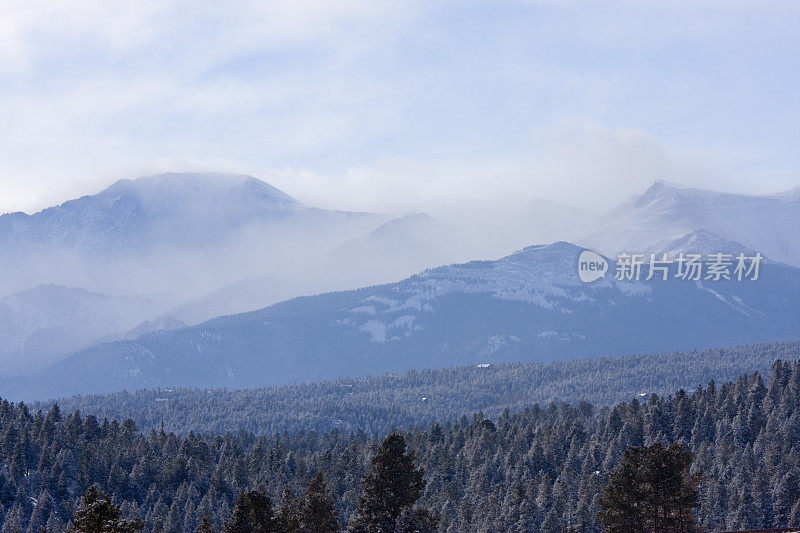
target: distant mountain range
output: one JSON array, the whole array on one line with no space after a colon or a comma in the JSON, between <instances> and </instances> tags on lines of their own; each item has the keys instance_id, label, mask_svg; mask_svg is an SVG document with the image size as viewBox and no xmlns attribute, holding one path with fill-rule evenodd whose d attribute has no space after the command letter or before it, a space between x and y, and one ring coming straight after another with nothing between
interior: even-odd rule
<instances>
[{"instance_id":1,"label":"distant mountain range","mask_svg":"<svg viewBox=\"0 0 800 533\"><path fill-rule=\"evenodd\" d=\"M565 242L531 247L499 260L474 262L429 270L397 283L344 292L297 298L254 312L218 318L194 327L145 334L133 341L119 341L88 348L36 375L2 383L5 397L45 398L80 393L177 386L242 388L400 371L411 368L432 368L481 363L547 361L612 354L659 352L758 342L796 339L800 333L800 269L776 263L764 263L759 281L654 281L624 282L613 280L614 261L606 278L583 285L577 278L577 258L583 249Z\"/></svg>"},{"instance_id":2,"label":"distant mountain range","mask_svg":"<svg viewBox=\"0 0 800 533\"><path fill-rule=\"evenodd\" d=\"M466 214L462 225L420 213L400 217L309 208L255 177L223 174L166 174L119 182L104 190L31 215L16 213L0 216L0 291L32 286L0 300L0 375L36 374L7 381L5 389L36 396L159 386L261 386L417 368L504 361L546 361L604 354L664 351L796 338L800 243L794 232L800 222L799 192L752 197L692 189L660 182L600 219L545 201L531 204L530 212L508 211L517 223L504 225L487 212ZM610 278L584 286L576 277L576 260L584 246L606 254L613 272L616 253L760 253L769 259L758 282L616 282ZM524 234L544 236L560 226L567 234L587 233L577 246L562 242L546 246L532 246L498 260L482 260L424 270L506 249ZM371 286L337 293L330 290Z\"/></svg>"},{"instance_id":3,"label":"distant mountain range","mask_svg":"<svg viewBox=\"0 0 800 533\"><path fill-rule=\"evenodd\" d=\"M408 215L388 221L364 236L347 242L334 249L325 259L325 266L340 282L341 286L350 286L354 283L359 282L357 286L362 286L399 280L430 266L437 266L450 262L463 251L462 243L447 237L453 235L456 229L423 213Z\"/></svg>"},{"instance_id":4,"label":"distant mountain range","mask_svg":"<svg viewBox=\"0 0 800 533\"><path fill-rule=\"evenodd\" d=\"M304 288L297 281L290 279L280 279L270 276L261 276L241 280L227 285L198 298L192 298L173 307L164 312L160 319L174 319L192 325L200 323L216 317L256 310L290 298L302 293Z\"/></svg>"},{"instance_id":5,"label":"distant mountain range","mask_svg":"<svg viewBox=\"0 0 800 533\"><path fill-rule=\"evenodd\" d=\"M211 173L170 173L117 182L97 194L78 198L33 214L13 213L0 216L0 295L17 301L33 289L37 297L29 300L23 310L12 307L0 326L0 376L29 371L100 341L121 338L130 327L138 332L199 323L218 316L256 310L294 296L395 281L425 268L484 255L490 250L513 249L513 243L525 244L523 233L540 234L539 226L550 226L560 209L581 224L577 212L547 202L524 220L541 222L500 238L478 235L473 229L435 219L422 213L392 218L386 215L317 209L305 205L261 180L246 175ZM51 328L48 318L57 309L69 316L63 294L78 295L73 287L81 287L95 299L117 302L129 297L107 295L137 295L131 309L107 305L102 320L72 320L66 315L52 320L70 323L68 331ZM75 317L81 317L81 303L77 297Z\"/></svg>"}]
</instances>

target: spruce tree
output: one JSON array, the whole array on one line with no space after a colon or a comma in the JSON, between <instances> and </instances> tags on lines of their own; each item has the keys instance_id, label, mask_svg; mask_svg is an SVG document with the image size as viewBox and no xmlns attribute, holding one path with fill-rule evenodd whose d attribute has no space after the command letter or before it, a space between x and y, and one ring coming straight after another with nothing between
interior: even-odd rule
<instances>
[{"instance_id":1,"label":"spruce tree","mask_svg":"<svg viewBox=\"0 0 800 533\"><path fill-rule=\"evenodd\" d=\"M689 476L689 470L693 456L682 444L674 443L667 448L657 443L647 447L632 447L626 450L619 465L612 473L599 501L600 510L596 517L606 531L613 533L661 532L678 533L691 532L696 530L692 509L697 506L699 499L698 487L700 475Z\"/></svg>"},{"instance_id":2,"label":"spruce tree","mask_svg":"<svg viewBox=\"0 0 800 533\"><path fill-rule=\"evenodd\" d=\"M383 440L371 462L371 469L362 482L363 492L359 499L354 517L351 522L350 531L361 533L388 533L396 530L396 520L404 509L410 509L419 497L424 486L423 471L414 467L415 453L406 453L406 443L404 437L398 434L391 434Z\"/></svg>"},{"instance_id":3,"label":"spruce tree","mask_svg":"<svg viewBox=\"0 0 800 533\"><path fill-rule=\"evenodd\" d=\"M321 471L317 473L307 485L300 518L300 530L304 533L335 533L341 530L333 501L333 498L329 495Z\"/></svg>"},{"instance_id":4,"label":"spruce tree","mask_svg":"<svg viewBox=\"0 0 800 533\"><path fill-rule=\"evenodd\" d=\"M73 526L72 531L84 533L131 533L141 531L143 524L140 519L124 520L120 518L121 513L119 507L113 503L108 495L98 489L96 485L91 485L87 491L73 517Z\"/></svg>"},{"instance_id":5,"label":"spruce tree","mask_svg":"<svg viewBox=\"0 0 800 533\"><path fill-rule=\"evenodd\" d=\"M195 533L215 533L215 530L211 521L211 516L205 513L202 517L201 521L197 528L195 529Z\"/></svg>"},{"instance_id":6,"label":"spruce tree","mask_svg":"<svg viewBox=\"0 0 800 533\"><path fill-rule=\"evenodd\" d=\"M223 533L270 533L275 531L275 527L270 498L262 491L255 490L246 492L241 492L237 498L231 518L225 525L223 529Z\"/></svg>"},{"instance_id":7,"label":"spruce tree","mask_svg":"<svg viewBox=\"0 0 800 533\"><path fill-rule=\"evenodd\" d=\"M300 526L302 506L302 500L295 495L287 486L283 492L277 510L275 519L276 523L276 529L281 533L298 533L300 530Z\"/></svg>"}]
</instances>

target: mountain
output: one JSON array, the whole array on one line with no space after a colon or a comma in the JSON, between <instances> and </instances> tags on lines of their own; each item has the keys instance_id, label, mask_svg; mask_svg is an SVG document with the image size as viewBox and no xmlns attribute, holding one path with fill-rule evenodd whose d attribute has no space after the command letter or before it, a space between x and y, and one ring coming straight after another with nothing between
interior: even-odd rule
<instances>
[{"instance_id":1,"label":"mountain","mask_svg":"<svg viewBox=\"0 0 800 533\"><path fill-rule=\"evenodd\" d=\"M131 341L121 341L89 348L28 379L2 383L6 397L42 398L81 393L177 386L242 388L400 371L412 368L432 368L483 363L548 361L624 353L662 352L747 343L796 339L800 333L800 270L777 263L763 263L758 281L686 281L678 279L643 281L617 281L612 277L617 265L610 260L607 277L586 285L577 278L577 261L583 249L563 241L551 245L530 247L498 260L471 262L428 270L397 283L293 299L253 312L216 319L188 328L150 333Z\"/></svg>"},{"instance_id":2,"label":"mountain","mask_svg":"<svg viewBox=\"0 0 800 533\"><path fill-rule=\"evenodd\" d=\"M122 338L130 340L135 339L149 332L164 331L179 329L187 326L187 324L170 316L164 316L156 319L143 321L135 327L125 333Z\"/></svg>"},{"instance_id":3,"label":"mountain","mask_svg":"<svg viewBox=\"0 0 800 533\"><path fill-rule=\"evenodd\" d=\"M504 203L480 202L466 202L443 209L440 215L432 217L424 213L414 213L386 222L368 234L337 247L325 258L324 269L332 275L333 286L352 287L396 281L424 269L452 263L503 256L531 244L575 239L585 234L595 217L577 209L542 199L520 202L512 200Z\"/></svg>"},{"instance_id":4,"label":"mountain","mask_svg":"<svg viewBox=\"0 0 800 533\"><path fill-rule=\"evenodd\" d=\"M298 266L325 255L333 247L370 231L387 219L382 215L324 210L306 206L270 185L251 176L214 173L170 173L130 180L120 180L98 194L78 198L33 214L13 213L0 216L0 248L5 252L0 259L0 295L45 283L79 286L98 292L131 294L168 293L199 296L245 278L294 272Z\"/></svg>"},{"instance_id":5,"label":"mountain","mask_svg":"<svg viewBox=\"0 0 800 533\"><path fill-rule=\"evenodd\" d=\"M595 230L579 243L613 256L621 252L654 253L666 248L673 242L693 232L701 230L742 245L776 261L800 267L800 240L795 229L800 227L800 188L784 193L760 196L726 193L684 187L659 180L643 194L623 204L597 222Z\"/></svg>"},{"instance_id":6,"label":"mountain","mask_svg":"<svg viewBox=\"0 0 800 533\"><path fill-rule=\"evenodd\" d=\"M729 254L735 256L742 254L749 256L756 255L756 251L741 244L718 236L701 229L689 233L673 241L660 250L655 251L659 254L667 253L671 256L677 256L682 253L685 254L700 254L706 256L711 254L722 253Z\"/></svg>"},{"instance_id":7,"label":"mountain","mask_svg":"<svg viewBox=\"0 0 800 533\"><path fill-rule=\"evenodd\" d=\"M163 311L167 304L162 298L114 296L94 293L82 289L51 285L44 285L8 296L0 300L0 372L6 375L28 372L39 369L103 339L118 338L145 319Z\"/></svg>"},{"instance_id":8,"label":"mountain","mask_svg":"<svg viewBox=\"0 0 800 533\"><path fill-rule=\"evenodd\" d=\"M38 245L64 247L76 250L112 254L139 252L155 245L195 246L219 239L228 233L260 219L277 220L288 217L303 207L295 200L273 187L250 176L205 173L201 174L165 174L130 180L120 180L98 194L75 199L33 214L13 213L0 216L0 245L26 247Z\"/></svg>"},{"instance_id":9,"label":"mountain","mask_svg":"<svg viewBox=\"0 0 800 533\"><path fill-rule=\"evenodd\" d=\"M334 249L325 259L325 268L333 280L337 281L344 287L359 281L361 286L393 281L404 278L420 270L452 262L461 258L465 247L456 237L456 228L442 222L423 213L415 213L391 220L381 225L364 236L347 242Z\"/></svg>"},{"instance_id":10,"label":"mountain","mask_svg":"<svg viewBox=\"0 0 800 533\"><path fill-rule=\"evenodd\" d=\"M235 314L260 309L303 293L304 287L296 280L279 279L271 276L261 276L241 280L227 285L199 298L193 298L174 307L165 312L164 318L171 318L191 325L206 321L219 316Z\"/></svg>"},{"instance_id":11,"label":"mountain","mask_svg":"<svg viewBox=\"0 0 800 533\"><path fill-rule=\"evenodd\" d=\"M577 237L591 217L577 210L542 200L487 205L480 202L448 207L440 218L417 213L393 219L386 215L320 209L307 206L274 187L252 176L220 173L170 173L118 181L97 194L84 196L32 214L10 213L0 217L0 296L44 284L71 286L107 294L168 294L177 308L173 317L191 324L223 314L253 310L293 296L395 281L425 268L464 260L501 256L530 243Z\"/></svg>"}]
</instances>

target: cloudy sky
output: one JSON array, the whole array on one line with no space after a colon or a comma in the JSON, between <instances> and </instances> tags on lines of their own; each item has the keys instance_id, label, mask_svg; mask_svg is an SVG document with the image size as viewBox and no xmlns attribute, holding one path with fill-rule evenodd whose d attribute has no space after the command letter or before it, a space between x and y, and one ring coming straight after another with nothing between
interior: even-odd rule
<instances>
[{"instance_id":1,"label":"cloudy sky","mask_svg":"<svg viewBox=\"0 0 800 533\"><path fill-rule=\"evenodd\" d=\"M116 179L163 171L220 170L254 174L308 203L328 207L387 211L432 210L451 201L519 202L541 197L600 212L660 179L722 190L762 193L800 186L800 3L719 1L655 2L490 1L424 2L337 1L217 2L46 2L5 0L0 11L0 211L35 210L80 194L95 193Z\"/></svg>"}]
</instances>

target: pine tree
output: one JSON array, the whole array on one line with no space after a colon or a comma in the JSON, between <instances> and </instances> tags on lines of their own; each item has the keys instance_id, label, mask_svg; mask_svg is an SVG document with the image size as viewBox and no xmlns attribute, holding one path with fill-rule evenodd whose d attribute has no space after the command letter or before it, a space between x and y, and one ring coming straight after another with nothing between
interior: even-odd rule
<instances>
[{"instance_id":1,"label":"pine tree","mask_svg":"<svg viewBox=\"0 0 800 533\"><path fill-rule=\"evenodd\" d=\"M396 521L395 529L396 533L436 533L439 519L424 508L422 509L404 509Z\"/></svg>"},{"instance_id":2,"label":"pine tree","mask_svg":"<svg viewBox=\"0 0 800 533\"><path fill-rule=\"evenodd\" d=\"M321 472L317 472L307 486L301 513L300 522L300 530L304 533L335 533L341 530L336 510L333 502L333 498L329 495Z\"/></svg>"},{"instance_id":3,"label":"pine tree","mask_svg":"<svg viewBox=\"0 0 800 533\"><path fill-rule=\"evenodd\" d=\"M210 515L204 514L201 520L201 522L196 529L194 533L215 533L215 530L211 521Z\"/></svg>"},{"instance_id":4,"label":"pine tree","mask_svg":"<svg viewBox=\"0 0 800 533\"><path fill-rule=\"evenodd\" d=\"M612 472L608 483L599 500L600 508L597 519L609 533L629 533L640 532L644 530L644 519L641 507L644 497L639 478L639 471L642 461L643 450L638 447L632 447L626 450L618 467Z\"/></svg>"},{"instance_id":5,"label":"pine tree","mask_svg":"<svg viewBox=\"0 0 800 533\"><path fill-rule=\"evenodd\" d=\"M596 517L606 531L614 533L655 532L683 533L696 530L692 509L697 506L699 499L698 487L700 475L688 476L693 456L684 446L674 443L666 449L658 443L644 448L632 447L625 451L619 466L613 471L599 501L600 510Z\"/></svg>"},{"instance_id":6,"label":"pine tree","mask_svg":"<svg viewBox=\"0 0 800 533\"><path fill-rule=\"evenodd\" d=\"M73 521L73 531L85 533L128 533L141 531L143 524L140 519L124 520L120 518L121 513L119 507L112 502L109 496L98 489L96 485L91 485L85 494L78 509L74 512Z\"/></svg>"},{"instance_id":7,"label":"pine tree","mask_svg":"<svg viewBox=\"0 0 800 533\"><path fill-rule=\"evenodd\" d=\"M697 488L701 480L702 474L688 475L694 455L681 444L674 443L666 449L659 443L645 448L644 477L645 485L648 489L646 504L647 525L651 526L653 531L687 532L696 530L695 519L691 512L699 503L699 493Z\"/></svg>"},{"instance_id":8,"label":"pine tree","mask_svg":"<svg viewBox=\"0 0 800 533\"><path fill-rule=\"evenodd\" d=\"M297 533L300 531L302 502L287 486L284 490L276 512L276 529L282 533Z\"/></svg>"},{"instance_id":9,"label":"pine tree","mask_svg":"<svg viewBox=\"0 0 800 533\"><path fill-rule=\"evenodd\" d=\"M231 518L225 525L223 529L223 533L267 533L274 532L274 522L270 499L263 491L253 490L254 491L241 492L237 498Z\"/></svg>"},{"instance_id":10,"label":"pine tree","mask_svg":"<svg viewBox=\"0 0 800 533\"><path fill-rule=\"evenodd\" d=\"M354 532L374 533L395 532L395 522L403 509L410 509L419 497L424 486L423 471L414 467L415 453L406 453L406 445L404 437L398 434L391 434L383 440L371 462L371 470L363 480L363 492L358 502L354 518L349 529Z\"/></svg>"}]
</instances>

